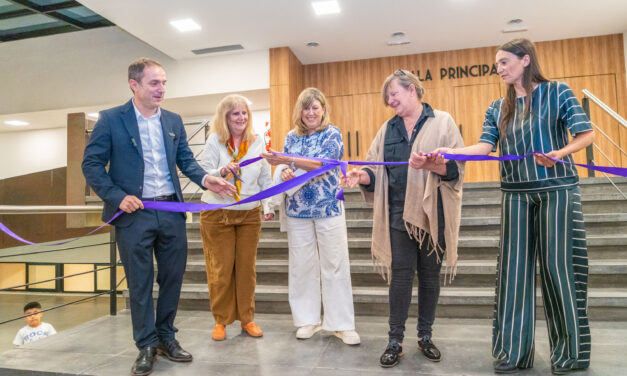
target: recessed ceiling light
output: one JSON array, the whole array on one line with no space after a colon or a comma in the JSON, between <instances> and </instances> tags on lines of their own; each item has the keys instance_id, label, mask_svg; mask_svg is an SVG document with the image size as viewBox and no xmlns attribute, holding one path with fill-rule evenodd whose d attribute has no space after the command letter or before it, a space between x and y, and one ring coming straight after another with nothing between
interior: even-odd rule
<instances>
[{"instance_id":1,"label":"recessed ceiling light","mask_svg":"<svg viewBox=\"0 0 627 376\"><path fill-rule=\"evenodd\" d=\"M340 13L340 8L338 2L335 0L331 0L329 1L318 1L312 2L312 5L316 14L318 15L322 15Z\"/></svg>"},{"instance_id":2,"label":"recessed ceiling light","mask_svg":"<svg viewBox=\"0 0 627 376\"><path fill-rule=\"evenodd\" d=\"M305 45L308 47L318 47L319 45L319 43L317 42L310 42Z\"/></svg>"},{"instance_id":3,"label":"recessed ceiling light","mask_svg":"<svg viewBox=\"0 0 627 376\"><path fill-rule=\"evenodd\" d=\"M169 21L171 25L181 32L186 32L190 31L199 30L201 29L201 26L191 19L186 19L177 20Z\"/></svg>"},{"instance_id":4,"label":"recessed ceiling light","mask_svg":"<svg viewBox=\"0 0 627 376\"><path fill-rule=\"evenodd\" d=\"M4 121L4 124L15 126L26 126L30 124L27 122L16 120L6 120L8 121Z\"/></svg>"},{"instance_id":5,"label":"recessed ceiling light","mask_svg":"<svg viewBox=\"0 0 627 376\"><path fill-rule=\"evenodd\" d=\"M526 31L528 30L527 26L521 25L517 25L519 26L511 26L507 27L502 30L503 33L520 32Z\"/></svg>"},{"instance_id":6,"label":"recessed ceiling light","mask_svg":"<svg viewBox=\"0 0 627 376\"><path fill-rule=\"evenodd\" d=\"M88 113L87 115L88 117L97 118L95 119L99 118L99 113L97 112L93 112L95 113Z\"/></svg>"},{"instance_id":7,"label":"recessed ceiling light","mask_svg":"<svg viewBox=\"0 0 627 376\"><path fill-rule=\"evenodd\" d=\"M404 32L400 31L396 32L395 32L391 35L391 39L386 42L388 46L393 46L400 45L409 44L410 42L406 37Z\"/></svg>"}]
</instances>

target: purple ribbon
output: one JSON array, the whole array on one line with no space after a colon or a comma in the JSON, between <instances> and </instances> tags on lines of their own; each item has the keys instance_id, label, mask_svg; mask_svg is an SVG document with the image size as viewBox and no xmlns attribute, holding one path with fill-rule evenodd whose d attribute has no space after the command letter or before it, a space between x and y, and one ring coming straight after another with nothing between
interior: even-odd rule
<instances>
[{"instance_id":1,"label":"purple ribbon","mask_svg":"<svg viewBox=\"0 0 627 376\"><path fill-rule=\"evenodd\" d=\"M345 161L288 154L275 152L275 155L318 161L324 163L321 167L274 186L240 201L229 204L217 204L153 201L142 201L145 209L149 209L176 212L195 212L213 210L261 200L277 195L302 184L316 177L339 166L346 180L348 165L362 166L369 165L405 165L409 162L385 162L363 161ZM570 164L589 169L619 176L627 177L627 168L580 164L559 159L549 157L542 153L531 152L524 155L504 155L499 157L487 155L473 155L438 153L446 159L460 161L508 161L524 159L535 154L540 154L559 163ZM0 230L19 241L31 245L41 245L41 243L36 243L23 239L0 222ZM125 212L119 210L112 218L102 225L86 234L90 235L107 225ZM263 159L260 156L240 162L240 168ZM45 246L54 246L66 244L80 238L76 238L67 241L49 244ZM343 189L342 186L335 197L340 200L344 200Z\"/></svg>"},{"instance_id":2,"label":"purple ribbon","mask_svg":"<svg viewBox=\"0 0 627 376\"><path fill-rule=\"evenodd\" d=\"M23 243L34 245L42 245L42 243L35 243L24 239L12 231L1 222L0 223L0 229L5 233L15 239ZM114 214L114 215L111 219L97 228L91 231L84 236L90 235L104 227L114 220L122 214L125 213L121 210ZM51 244L46 244L46 246L56 246L66 244L74 241L80 239L80 237L65 241Z\"/></svg>"}]
</instances>

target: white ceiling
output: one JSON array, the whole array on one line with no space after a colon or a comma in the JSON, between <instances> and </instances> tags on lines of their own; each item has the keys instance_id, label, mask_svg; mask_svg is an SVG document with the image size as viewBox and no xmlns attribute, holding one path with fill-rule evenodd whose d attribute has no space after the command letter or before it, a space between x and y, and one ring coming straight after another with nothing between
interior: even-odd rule
<instances>
[{"instance_id":1,"label":"white ceiling","mask_svg":"<svg viewBox=\"0 0 627 376\"><path fill-rule=\"evenodd\" d=\"M516 37L525 37L535 41L551 40L626 32L627 28L627 0L369 0L337 0L341 9L341 14L316 16L309 0L79 0L84 5L103 16L136 37L175 59L184 59L196 57L190 50L236 44L240 44L248 51L287 46L291 48L303 64L337 61L497 45ZM180 33L170 26L170 20L192 18L203 27L199 31ZM508 20L520 18L530 31L505 34L501 32ZM385 44L393 32L404 31L411 43L407 45L390 47ZM321 46L315 48L305 47L306 42L317 41Z\"/></svg>"},{"instance_id":2,"label":"white ceiling","mask_svg":"<svg viewBox=\"0 0 627 376\"><path fill-rule=\"evenodd\" d=\"M108 19L132 35L176 60L193 59L197 57L190 50L236 44L244 45L245 50L220 53L236 56L240 53L286 46L291 48L303 64L348 60L497 45L516 37L525 37L535 41L551 40L627 32L627 0L353 0L338 0L341 14L316 16L309 0L78 0L84 5ZM74 108L0 116L0 132L22 131L65 126L67 113L76 112L94 112L120 103L95 107ZM179 113L187 119L207 118L225 93L213 95L171 99L165 100L164 107ZM244 93L252 100L252 110L265 110L269 108L269 90L257 90ZM180 33L170 26L169 21L190 17L200 24L202 29L196 32ZM501 32L508 20L520 18L530 31L505 34ZM404 31L411 44L387 47L386 42L397 31ZM16 127L3 124L5 120L21 119L32 124L27 127ZM316 41L321 45L315 48L305 47L306 42Z\"/></svg>"}]
</instances>

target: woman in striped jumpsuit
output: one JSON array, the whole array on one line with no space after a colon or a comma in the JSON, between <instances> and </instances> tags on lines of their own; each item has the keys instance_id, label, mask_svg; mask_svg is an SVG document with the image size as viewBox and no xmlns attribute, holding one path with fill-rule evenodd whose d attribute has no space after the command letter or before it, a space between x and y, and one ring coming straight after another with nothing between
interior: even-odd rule
<instances>
[{"instance_id":1,"label":"woman in striped jumpsuit","mask_svg":"<svg viewBox=\"0 0 627 376\"><path fill-rule=\"evenodd\" d=\"M498 73L507 86L507 95L493 102L486 112L483 131L478 144L460 149L437 149L435 153L478 154L489 154L499 143L501 155L511 154L522 156L532 152L542 153L546 155L534 154L520 160L500 162L502 202L500 254L498 258L492 352L496 359L494 367L496 373L513 373L533 366L534 352L536 265L538 259L544 309L549 335L552 371L555 375L588 368L590 359L590 334L587 313L587 290L588 270L586 240L577 171L572 164L558 163L547 157L573 162L572 154L593 143L594 134L589 120L570 88L564 82L550 82L542 75L537 59L534 45L526 39L516 39L501 46L495 55ZM568 132L573 137L569 142Z\"/></svg>"}]
</instances>

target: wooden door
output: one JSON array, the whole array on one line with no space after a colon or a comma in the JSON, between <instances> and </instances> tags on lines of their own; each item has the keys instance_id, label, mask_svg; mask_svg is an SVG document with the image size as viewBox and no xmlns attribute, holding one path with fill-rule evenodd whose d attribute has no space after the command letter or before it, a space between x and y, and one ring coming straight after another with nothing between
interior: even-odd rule
<instances>
[{"instance_id":1,"label":"wooden door","mask_svg":"<svg viewBox=\"0 0 627 376\"><path fill-rule=\"evenodd\" d=\"M564 80L570 87L581 104L583 96L582 90L586 89L610 107L616 111L618 102L617 101L616 78L614 74L599 75L579 77L567 77ZM627 165L627 160L615 146L593 126L596 132L595 143L603 153L595 148L594 153L594 160L596 165L611 166L611 162L602 153L607 155L612 162L618 166L623 166ZM592 101L590 101L590 115L591 121L625 151L625 141L622 146L620 140L621 125ZM576 163L586 163L586 153L585 149L578 152L574 155ZM578 167L579 177L588 177L587 170ZM596 176L603 176L600 172Z\"/></svg>"},{"instance_id":2,"label":"wooden door","mask_svg":"<svg viewBox=\"0 0 627 376\"><path fill-rule=\"evenodd\" d=\"M380 93L367 93L363 94L353 95L352 111L354 120L351 129L351 157L348 159L357 160L365 160L369 148L378 131L384 122L394 116L394 111L383 104L383 101Z\"/></svg>"},{"instance_id":3,"label":"wooden door","mask_svg":"<svg viewBox=\"0 0 627 376\"><path fill-rule=\"evenodd\" d=\"M465 145L472 145L477 143L481 134L486 111L491 102L501 97L499 84L482 84L480 85L475 85L454 87L454 97L456 120L462 131L462 135ZM500 180L499 163L492 161L485 161L481 162L467 162L464 181L470 182L491 181L496 181Z\"/></svg>"},{"instance_id":4,"label":"wooden door","mask_svg":"<svg viewBox=\"0 0 627 376\"><path fill-rule=\"evenodd\" d=\"M330 114L331 124L339 128L342 133L342 137L344 145L344 149L343 160L348 160L354 157L353 153L350 149L355 147L352 144L353 140L349 140L349 134L353 138L354 131L352 129L354 121L354 117L352 112L353 102L353 96L335 96L333 97L327 97L328 103L328 109Z\"/></svg>"}]
</instances>

